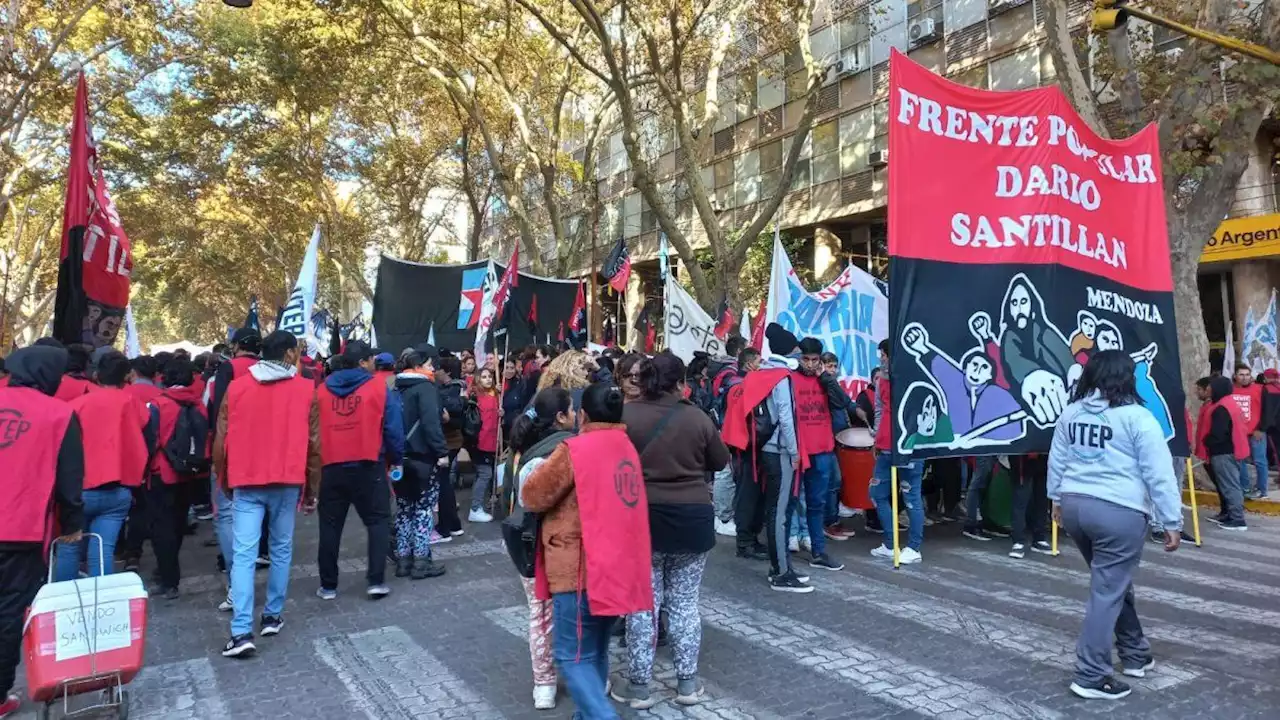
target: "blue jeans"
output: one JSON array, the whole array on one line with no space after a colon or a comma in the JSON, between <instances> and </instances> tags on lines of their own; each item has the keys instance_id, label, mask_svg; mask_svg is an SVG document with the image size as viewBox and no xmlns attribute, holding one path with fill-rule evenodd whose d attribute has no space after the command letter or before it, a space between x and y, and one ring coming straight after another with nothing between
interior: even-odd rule
<instances>
[{"instance_id":1,"label":"blue jeans","mask_svg":"<svg viewBox=\"0 0 1280 720\"><path fill-rule=\"evenodd\" d=\"M120 532L132 506L132 494L128 488L121 486L111 488L86 490L82 492L85 533L93 533L101 537L101 556L108 567L101 568L96 538L86 537L78 544L58 543L56 549L56 562L54 578L58 582L77 579L81 559L87 554L89 577L111 574L111 565Z\"/></svg>"},{"instance_id":2,"label":"blue jeans","mask_svg":"<svg viewBox=\"0 0 1280 720\"><path fill-rule=\"evenodd\" d=\"M897 478L900 489L905 495L905 507L908 518L908 541L906 547L919 551L923 541L924 516L921 492L923 469L923 462L916 460L898 468ZM883 542L886 547L893 548L894 517L892 509L892 488L890 454L885 451L877 456L870 487L870 493L883 527Z\"/></svg>"},{"instance_id":3,"label":"blue jeans","mask_svg":"<svg viewBox=\"0 0 1280 720\"><path fill-rule=\"evenodd\" d=\"M612 627L617 618L595 616L590 613L588 596L585 591L580 596L573 592L553 594L553 655L560 674L576 706L573 718L591 720L611 720L619 717L605 691L609 667L608 651Z\"/></svg>"},{"instance_id":4,"label":"blue jeans","mask_svg":"<svg viewBox=\"0 0 1280 720\"><path fill-rule=\"evenodd\" d=\"M966 497L966 520L965 529L975 531L981 528L983 524L979 519L980 512L986 493L987 488L992 478L997 460L995 456L977 456L975 465L975 469L968 482L968 487Z\"/></svg>"},{"instance_id":5,"label":"blue jeans","mask_svg":"<svg viewBox=\"0 0 1280 720\"><path fill-rule=\"evenodd\" d=\"M223 491L215 474L211 472L210 481L212 489L211 500L214 511L214 532L229 578L233 563L234 547L233 518L232 502Z\"/></svg>"},{"instance_id":6,"label":"blue jeans","mask_svg":"<svg viewBox=\"0 0 1280 720\"><path fill-rule=\"evenodd\" d=\"M288 586L296 508L301 488L296 486L243 487L235 490L232 505L234 532L234 563L230 564L231 596L234 614L231 623L231 635L251 634L253 627L255 564L261 535L264 515L269 521L269 553L271 564L268 570L266 603L263 612L263 616L279 616L284 608Z\"/></svg>"},{"instance_id":7,"label":"blue jeans","mask_svg":"<svg viewBox=\"0 0 1280 720\"><path fill-rule=\"evenodd\" d=\"M810 456L810 467L804 472L802 480L805 496L806 518L812 554L816 556L824 554L826 541L824 530L828 513L828 503L830 499L829 489L837 471L834 453L818 453Z\"/></svg>"},{"instance_id":8,"label":"blue jeans","mask_svg":"<svg viewBox=\"0 0 1280 720\"><path fill-rule=\"evenodd\" d=\"M1261 438L1249 437L1249 443L1251 458L1239 461L1239 478L1240 486L1247 492L1250 487L1247 471L1247 467L1250 462L1254 465L1256 472L1256 489L1259 494L1265 497L1268 493L1268 475L1266 435Z\"/></svg>"}]
</instances>

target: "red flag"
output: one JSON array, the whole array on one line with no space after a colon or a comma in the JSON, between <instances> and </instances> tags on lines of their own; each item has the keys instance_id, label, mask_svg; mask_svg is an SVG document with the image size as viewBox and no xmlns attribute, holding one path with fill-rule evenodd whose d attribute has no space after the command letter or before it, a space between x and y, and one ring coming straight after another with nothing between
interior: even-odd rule
<instances>
[{"instance_id":1,"label":"red flag","mask_svg":"<svg viewBox=\"0 0 1280 720\"><path fill-rule=\"evenodd\" d=\"M726 297L721 303L718 310L714 332L715 336L723 342L727 337L733 326L735 321L733 315L732 310Z\"/></svg>"},{"instance_id":2,"label":"red flag","mask_svg":"<svg viewBox=\"0 0 1280 720\"><path fill-rule=\"evenodd\" d=\"M65 343L90 343L96 346L111 345L116 338L129 300L130 278L133 262L130 245L108 191L89 123L87 85L82 72L78 78L70 141L70 161L65 199L58 283L55 302L54 336Z\"/></svg>"},{"instance_id":3,"label":"red flag","mask_svg":"<svg viewBox=\"0 0 1280 720\"><path fill-rule=\"evenodd\" d=\"M533 295L531 300L530 309L527 318L527 322L530 332L530 334L536 338L538 323L538 315L537 296Z\"/></svg>"},{"instance_id":4,"label":"red flag","mask_svg":"<svg viewBox=\"0 0 1280 720\"><path fill-rule=\"evenodd\" d=\"M648 353L653 353L656 339L656 330L650 308L647 304L642 310L641 314L638 320L639 326L643 336L643 352Z\"/></svg>"},{"instance_id":5,"label":"red flag","mask_svg":"<svg viewBox=\"0 0 1280 720\"><path fill-rule=\"evenodd\" d=\"M605 258L602 268L602 274L610 286L618 293L624 292L629 280L631 272L631 259L624 237L620 237L616 245Z\"/></svg>"},{"instance_id":6,"label":"red flag","mask_svg":"<svg viewBox=\"0 0 1280 720\"><path fill-rule=\"evenodd\" d=\"M569 320L569 330L572 334L576 335L580 333L585 329L586 323L586 306L584 292L584 283L580 282L578 287L576 296Z\"/></svg>"},{"instance_id":7,"label":"red flag","mask_svg":"<svg viewBox=\"0 0 1280 720\"><path fill-rule=\"evenodd\" d=\"M519 242L516 241L509 263L503 274L494 298L495 307L494 318L502 318L505 306L510 296L510 290L518 285L519 252Z\"/></svg>"},{"instance_id":8,"label":"red flag","mask_svg":"<svg viewBox=\"0 0 1280 720\"><path fill-rule=\"evenodd\" d=\"M762 299L756 316L753 322L753 326L750 330L750 346L758 350L762 350L766 326L767 326L766 316L767 310L767 296Z\"/></svg>"},{"instance_id":9,"label":"red flag","mask_svg":"<svg viewBox=\"0 0 1280 720\"><path fill-rule=\"evenodd\" d=\"M558 341L562 343L566 340L565 331L565 325L562 320L559 324Z\"/></svg>"}]
</instances>

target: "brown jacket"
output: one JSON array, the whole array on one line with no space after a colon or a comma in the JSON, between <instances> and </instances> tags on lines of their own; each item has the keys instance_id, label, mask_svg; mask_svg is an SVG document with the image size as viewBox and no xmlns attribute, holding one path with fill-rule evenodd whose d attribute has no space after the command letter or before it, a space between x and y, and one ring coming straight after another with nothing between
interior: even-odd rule
<instances>
[{"instance_id":1,"label":"brown jacket","mask_svg":"<svg viewBox=\"0 0 1280 720\"><path fill-rule=\"evenodd\" d=\"M549 587L552 593L573 592L579 590L579 579L585 589L585 569L580 570L580 563L583 557L581 521L577 497L574 491L574 474L567 445L561 443L550 456L529 475L520 491L522 503L525 509L543 514L540 533ZM609 429L624 429L622 425L609 423L586 423L578 432L583 433Z\"/></svg>"},{"instance_id":2,"label":"brown jacket","mask_svg":"<svg viewBox=\"0 0 1280 720\"><path fill-rule=\"evenodd\" d=\"M712 496L707 474L724 468L730 460L729 452L711 419L697 407L671 394L655 400L635 400L624 405L623 418L628 435L640 453L649 505L662 504L712 503ZM656 437L651 437L658 423L678 404L675 414ZM652 447L644 448L647 441Z\"/></svg>"},{"instance_id":3,"label":"brown jacket","mask_svg":"<svg viewBox=\"0 0 1280 720\"><path fill-rule=\"evenodd\" d=\"M310 411L306 473L307 480L303 490L303 502L309 502L317 499L321 476L320 433L320 417L318 399L313 397ZM226 471L226 449L227 419L230 413L222 412L218 415L217 427L212 452L213 469L224 493L230 493Z\"/></svg>"}]
</instances>

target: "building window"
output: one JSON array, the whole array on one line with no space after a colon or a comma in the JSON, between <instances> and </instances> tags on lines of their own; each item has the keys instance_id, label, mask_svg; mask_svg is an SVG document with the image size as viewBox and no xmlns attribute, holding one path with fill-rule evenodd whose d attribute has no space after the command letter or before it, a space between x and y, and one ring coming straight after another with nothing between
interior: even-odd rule
<instances>
[{"instance_id":1,"label":"building window","mask_svg":"<svg viewBox=\"0 0 1280 720\"><path fill-rule=\"evenodd\" d=\"M982 89L988 89L987 78L987 64L980 64L966 71L950 77L952 81L971 87Z\"/></svg>"},{"instance_id":2,"label":"building window","mask_svg":"<svg viewBox=\"0 0 1280 720\"><path fill-rule=\"evenodd\" d=\"M990 89L1006 91L1035 87L1039 85L1040 54L1038 48L1031 48L991 61L989 68L990 78Z\"/></svg>"},{"instance_id":3,"label":"building window","mask_svg":"<svg viewBox=\"0 0 1280 720\"><path fill-rule=\"evenodd\" d=\"M873 142L873 150L888 150L889 115L887 102L881 102L873 105L873 119L875 131L875 136Z\"/></svg>"},{"instance_id":4,"label":"building window","mask_svg":"<svg viewBox=\"0 0 1280 720\"><path fill-rule=\"evenodd\" d=\"M1152 47L1155 52L1164 53L1172 51L1181 52L1187 45L1188 39L1186 35L1162 26L1158 26L1152 25Z\"/></svg>"},{"instance_id":5,"label":"building window","mask_svg":"<svg viewBox=\"0 0 1280 720\"><path fill-rule=\"evenodd\" d=\"M760 183L760 170L759 155L757 151L751 150L740 155L736 164L735 175L735 208L757 202Z\"/></svg>"},{"instance_id":6,"label":"building window","mask_svg":"<svg viewBox=\"0 0 1280 720\"><path fill-rule=\"evenodd\" d=\"M781 106L784 101L784 72L782 54L775 54L765 58L761 63L757 83L757 95L759 107L766 110L770 110Z\"/></svg>"},{"instance_id":7,"label":"building window","mask_svg":"<svg viewBox=\"0 0 1280 720\"><path fill-rule=\"evenodd\" d=\"M624 233L625 237L634 237L640 233L641 223L641 197L639 193L632 193L624 198L622 204L624 215Z\"/></svg>"},{"instance_id":8,"label":"building window","mask_svg":"<svg viewBox=\"0 0 1280 720\"><path fill-rule=\"evenodd\" d=\"M716 163L714 167L714 194L716 201L721 209L727 209L734 206L734 167L733 158L729 158Z\"/></svg>"},{"instance_id":9,"label":"building window","mask_svg":"<svg viewBox=\"0 0 1280 720\"><path fill-rule=\"evenodd\" d=\"M840 59L843 63L842 73L847 74L864 71L870 68L870 48L871 28L868 7L862 7L839 22L838 29L840 48Z\"/></svg>"},{"instance_id":10,"label":"building window","mask_svg":"<svg viewBox=\"0 0 1280 720\"><path fill-rule=\"evenodd\" d=\"M840 175L839 143L838 124L837 120L833 120L813 127L811 144L812 152L812 159L811 163L813 183L817 184L837 180Z\"/></svg>"},{"instance_id":11,"label":"building window","mask_svg":"<svg viewBox=\"0 0 1280 720\"><path fill-rule=\"evenodd\" d=\"M868 157L875 141L876 133L872 110L868 108L843 116L839 120L839 129L841 150L841 163L842 173L848 175L864 169L868 166Z\"/></svg>"}]
</instances>

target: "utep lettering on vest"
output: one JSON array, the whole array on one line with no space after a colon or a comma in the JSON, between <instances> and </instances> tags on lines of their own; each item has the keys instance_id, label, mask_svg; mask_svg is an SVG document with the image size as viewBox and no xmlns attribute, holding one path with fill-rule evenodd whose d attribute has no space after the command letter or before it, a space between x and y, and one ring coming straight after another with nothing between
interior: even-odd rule
<instances>
[{"instance_id":1,"label":"utep lettering on vest","mask_svg":"<svg viewBox=\"0 0 1280 720\"><path fill-rule=\"evenodd\" d=\"M1101 450L1105 450L1109 441L1114 437L1114 432L1110 426L1084 422L1074 422L1069 424L1069 439L1071 444Z\"/></svg>"},{"instance_id":2,"label":"utep lettering on vest","mask_svg":"<svg viewBox=\"0 0 1280 720\"><path fill-rule=\"evenodd\" d=\"M22 414L17 410L9 408L0 408L0 449L5 449L20 439L31 427L31 423L23 418Z\"/></svg>"},{"instance_id":3,"label":"utep lettering on vest","mask_svg":"<svg viewBox=\"0 0 1280 720\"><path fill-rule=\"evenodd\" d=\"M327 465L341 463L378 460L381 450L381 436L387 389L383 384L370 379L362 384L351 394L344 396L336 395L326 386L321 385L321 448L322 464Z\"/></svg>"},{"instance_id":4,"label":"utep lettering on vest","mask_svg":"<svg viewBox=\"0 0 1280 720\"><path fill-rule=\"evenodd\" d=\"M32 389L0 387L0 506L4 512L4 521L0 523L0 542L44 542L50 537L52 500L57 468L57 455L73 413L69 405Z\"/></svg>"}]
</instances>

